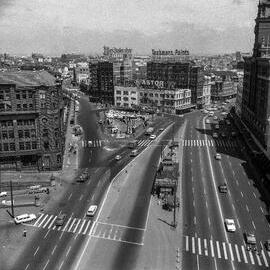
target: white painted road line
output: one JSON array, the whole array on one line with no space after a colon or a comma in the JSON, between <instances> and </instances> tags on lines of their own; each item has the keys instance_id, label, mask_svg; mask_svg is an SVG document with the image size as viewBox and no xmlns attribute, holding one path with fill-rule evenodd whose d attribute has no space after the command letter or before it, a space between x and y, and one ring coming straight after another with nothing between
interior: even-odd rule
<instances>
[{"instance_id":1,"label":"white painted road line","mask_svg":"<svg viewBox=\"0 0 270 270\"><path fill-rule=\"evenodd\" d=\"M204 246L205 256L208 256L208 252L207 241L208 240L204 239Z\"/></svg>"},{"instance_id":2,"label":"white painted road line","mask_svg":"<svg viewBox=\"0 0 270 270\"><path fill-rule=\"evenodd\" d=\"M202 239L198 238L198 252L200 256L201 254L201 240Z\"/></svg>"},{"instance_id":3,"label":"white painted road line","mask_svg":"<svg viewBox=\"0 0 270 270\"><path fill-rule=\"evenodd\" d=\"M60 270L62 267L64 263L64 261L62 261L60 265L58 270Z\"/></svg>"},{"instance_id":4,"label":"white painted road line","mask_svg":"<svg viewBox=\"0 0 270 270\"><path fill-rule=\"evenodd\" d=\"M221 258L221 255L219 243L220 242L216 241L217 252L218 254L218 258Z\"/></svg>"},{"instance_id":5,"label":"white painted road line","mask_svg":"<svg viewBox=\"0 0 270 270\"><path fill-rule=\"evenodd\" d=\"M65 231L67 228L72 218L70 217L62 231ZM61 227L60 226L60 228L61 228Z\"/></svg>"},{"instance_id":6,"label":"white painted road line","mask_svg":"<svg viewBox=\"0 0 270 270\"><path fill-rule=\"evenodd\" d=\"M230 257L231 255L231 260L234 261L234 257L231 244L229 242L228 246L229 244Z\"/></svg>"},{"instance_id":7,"label":"white painted road line","mask_svg":"<svg viewBox=\"0 0 270 270\"><path fill-rule=\"evenodd\" d=\"M235 249L237 257L238 262L241 262L240 254L239 253L238 247L235 243Z\"/></svg>"},{"instance_id":8,"label":"white painted road line","mask_svg":"<svg viewBox=\"0 0 270 270\"><path fill-rule=\"evenodd\" d=\"M195 239L196 238L192 237L192 253L195 254Z\"/></svg>"},{"instance_id":9,"label":"white painted road line","mask_svg":"<svg viewBox=\"0 0 270 270\"><path fill-rule=\"evenodd\" d=\"M247 205L246 204L246 209L249 213L249 209Z\"/></svg>"},{"instance_id":10,"label":"white painted road line","mask_svg":"<svg viewBox=\"0 0 270 270\"><path fill-rule=\"evenodd\" d=\"M248 263L247 256L246 255L245 248L242 244L241 246L242 252L244 259L245 263Z\"/></svg>"},{"instance_id":11,"label":"white painted road line","mask_svg":"<svg viewBox=\"0 0 270 270\"><path fill-rule=\"evenodd\" d=\"M34 257L36 255L39 249L39 246L38 246L34 254Z\"/></svg>"},{"instance_id":12,"label":"white painted road line","mask_svg":"<svg viewBox=\"0 0 270 270\"><path fill-rule=\"evenodd\" d=\"M268 267L269 267L269 264L268 264L263 248L261 252L262 256L262 257L264 261L265 266Z\"/></svg>"},{"instance_id":13,"label":"white painted road line","mask_svg":"<svg viewBox=\"0 0 270 270\"><path fill-rule=\"evenodd\" d=\"M89 220L87 225L83 233L85 235L90 224L91 224L91 220Z\"/></svg>"},{"instance_id":14,"label":"white painted road line","mask_svg":"<svg viewBox=\"0 0 270 270\"><path fill-rule=\"evenodd\" d=\"M264 214L263 208L260 206L260 208L263 214Z\"/></svg>"},{"instance_id":15,"label":"white painted road line","mask_svg":"<svg viewBox=\"0 0 270 270\"><path fill-rule=\"evenodd\" d=\"M49 229L44 237L44 240L46 238L50 231Z\"/></svg>"},{"instance_id":16,"label":"white painted road line","mask_svg":"<svg viewBox=\"0 0 270 270\"><path fill-rule=\"evenodd\" d=\"M262 266L262 263L260 258L258 254L256 252L256 256L259 266Z\"/></svg>"},{"instance_id":17,"label":"white painted road line","mask_svg":"<svg viewBox=\"0 0 270 270\"><path fill-rule=\"evenodd\" d=\"M242 197L243 197L243 195L242 191L240 192Z\"/></svg>"},{"instance_id":18,"label":"white painted road line","mask_svg":"<svg viewBox=\"0 0 270 270\"><path fill-rule=\"evenodd\" d=\"M57 246L56 244L54 247L54 248L51 253L53 255Z\"/></svg>"},{"instance_id":19,"label":"white painted road line","mask_svg":"<svg viewBox=\"0 0 270 270\"><path fill-rule=\"evenodd\" d=\"M226 246L225 242L222 243L224 255L225 260L229 259L228 258L227 253Z\"/></svg>"},{"instance_id":20,"label":"white painted road line","mask_svg":"<svg viewBox=\"0 0 270 270\"><path fill-rule=\"evenodd\" d=\"M248 252L249 254L252 265L253 264L254 266L255 262L251 251Z\"/></svg>"},{"instance_id":21,"label":"white painted road line","mask_svg":"<svg viewBox=\"0 0 270 270\"><path fill-rule=\"evenodd\" d=\"M57 217L56 215L48 227L48 229L50 229L54 223Z\"/></svg>"},{"instance_id":22,"label":"white painted road line","mask_svg":"<svg viewBox=\"0 0 270 270\"><path fill-rule=\"evenodd\" d=\"M76 218L74 218L69 228L68 227L68 232L70 232L70 230L71 230L73 225L76 221Z\"/></svg>"},{"instance_id":23,"label":"white painted road line","mask_svg":"<svg viewBox=\"0 0 270 270\"><path fill-rule=\"evenodd\" d=\"M253 191L253 195L256 199L256 195Z\"/></svg>"},{"instance_id":24,"label":"white painted road line","mask_svg":"<svg viewBox=\"0 0 270 270\"><path fill-rule=\"evenodd\" d=\"M25 270L27 270L29 267L29 263L25 268Z\"/></svg>"},{"instance_id":25,"label":"white painted road line","mask_svg":"<svg viewBox=\"0 0 270 270\"><path fill-rule=\"evenodd\" d=\"M86 221L87 220L83 220L83 222L79 230L78 234L80 234L83 228Z\"/></svg>"},{"instance_id":26,"label":"white painted road line","mask_svg":"<svg viewBox=\"0 0 270 270\"><path fill-rule=\"evenodd\" d=\"M71 232L75 233L81 221L79 218L78 221L73 231Z\"/></svg>"},{"instance_id":27,"label":"white painted road line","mask_svg":"<svg viewBox=\"0 0 270 270\"><path fill-rule=\"evenodd\" d=\"M81 201L83 197L83 195L81 195L79 199Z\"/></svg>"},{"instance_id":28,"label":"white painted road line","mask_svg":"<svg viewBox=\"0 0 270 270\"><path fill-rule=\"evenodd\" d=\"M43 225L43 228L45 228L53 217L54 216L50 216L46 223Z\"/></svg>"},{"instance_id":29,"label":"white painted road line","mask_svg":"<svg viewBox=\"0 0 270 270\"><path fill-rule=\"evenodd\" d=\"M215 256L214 251L213 245L213 241L211 239L210 241L211 255L213 258Z\"/></svg>"},{"instance_id":30,"label":"white painted road line","mask_svg":"<svg viewBox=\"0 0 270 270\"><path fill-rule=\"evenodd\" d=\"M66 254L66 258L67 257L71 249L71 246L70 246Z\"/></svg>"},{"instance_id":31,"label":"white painted road line","mask_svg":"<svg viewBox=\"0 0 270 270\"><path fill-rule=\"evenodd\" d=\"M188 236L185 236L186 241L185 242L186 251L189 251L189 245Z\"/></svg>"},{"instance_id":32,"label":"white painted road line","mask_svg":"<svg viewBox=\"0 0 270 270\"><path fill-rule=\"evenodd\" d=\"M48 260L43 269L44 270L45 270L48 264L49 264L49 260Z\"/></svg>"},{"instance_id":33,"label":"white painted road line","mask_svg":"<svg viewBox=\"0 0 270 270\"><path fill-rule=\"evenodd\" d=\"M40 220L44 215L45 214L41 214L34 224L33 226L37 226L37 225Z\"/></svg>"},{"instance_id":34,"label":"white painted road line","mask_svg":"<svg viewBox=\"0 0 270 270\"><path fill-rule=\"evenodd\" d=\"M41 227L44 222L48 216L48 213L39 224L38 227Z\"/></svg>"},{"instance_id":35,"label":"white painted road line","mask_svg":"<svg viewBox=\"0 0 270 270\"><path fill-rule=\"evenodd\" d=\"M72 193L71 193L68 198L69 201L72 195Z\"/></svg>"}]
</instances>

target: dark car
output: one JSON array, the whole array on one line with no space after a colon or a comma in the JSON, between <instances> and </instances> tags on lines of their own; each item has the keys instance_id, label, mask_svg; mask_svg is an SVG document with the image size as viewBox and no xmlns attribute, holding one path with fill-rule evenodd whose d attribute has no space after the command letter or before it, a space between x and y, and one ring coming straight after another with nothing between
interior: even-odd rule
<instances>
[{"instance_id":1,"label":"dark car","mask_svg":"<svg viewBox=\"0 0 270 270\"><path fill-rule=\"evenodd\" d=\"M57 226L62 226L65 222L67 215L65 214L59 214L56 219L55 224Z\"/></svg>"},{"instance_id":2,"label":"dark car","mask_svg":"<svg viewBox=\"0 0 270 270\"><path fill-rule=\"evenodd\" d=\"M247 232L243 235L245 236L245 240L248 245L256 245L256 239L254 233L247 233Z\"/></svg>"},{"instance_id":3,"label":"dark car","mask_svg":"<svg viewBox=\"0 0 270 270\"><path fill-rule=\"evenodd\" d=\"M221 185L220 184L218 188L219 188L220 193L227 193L228 191L227 186L225 183Z\"/></svg>"}]
</instances>

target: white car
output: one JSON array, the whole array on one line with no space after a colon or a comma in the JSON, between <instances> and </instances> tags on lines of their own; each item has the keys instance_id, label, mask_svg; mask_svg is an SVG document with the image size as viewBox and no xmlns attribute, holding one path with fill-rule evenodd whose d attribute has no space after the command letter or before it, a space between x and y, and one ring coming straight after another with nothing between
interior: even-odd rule
<instances>
[{"instance_id":1,"label":"white car","mask_svg":"<svg viewBox=\"0 0 270 270\"><path fill-rule=\"evenodd\" d=\"M218 152L215 156L216 161L217 160L221 160L221 156Z\"/></svg>"},{"instance_id":2,"label":"white car","mask_svg":"<svg viewBox=\"0 0 270 270\"><path fill-rule=\"evenodd\" d=\"M6 191L2 191L1 193L0 191L0 197L6 197L7 196L7 192Z\"/></svg>"},{"instance_id":3,"label":"white car","mask_svg":"<svg viewBox=\"0 0 270 270\"><path fill-rule=\"evenodd\" d=\"M227 231L230 232L235 232L236 230L236 228L235 223L233 219L225 219L225 226Z\"/></svg>"},{"instance_id":4,"label":"white car","mask_svg":"<svg viewBox=\"0 0 270 270\"><path fill-rule=\"evenodd\" d=\"M121 155L117 155L114 157L116 158L114 159L118 161L121 160L122 156L121 158Z\"/></svg>"},{"instance_id":5,"label":"white car","mask_svg":"<svg viewBox=\"0 0 270 270\"><path fill-rule=\"evenodd\" d=\"M156 135L152 134L151 136L150 134L150 139L153 140L156 138Z\"/></svg>"},{"instance_id":6,"label":"white car","mask_svg":"<svg viewBox=\"0 0 270 270\"><path fill-rule=\"evenodd\" d=\"M213 138L218 138L218 134L217 133L213 133Z\"/></svg>"},{"instance_id":7,"label":"white car","mask_svg":"<svg viewBox=\"0 0 270 270\"><path fill-rule=\"evenodd\" d=\"M36 219L36 215L34 214L21 214L23 215L16 216L14 219L15 224L26 223L24 222L29 222Z\"/></svg>"}]
</instances>

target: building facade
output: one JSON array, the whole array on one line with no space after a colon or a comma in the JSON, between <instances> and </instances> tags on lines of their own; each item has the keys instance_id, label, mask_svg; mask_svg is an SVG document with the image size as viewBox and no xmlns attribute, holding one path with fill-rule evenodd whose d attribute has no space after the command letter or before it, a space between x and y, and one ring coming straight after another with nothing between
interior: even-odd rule
<instances>
[{"instance_id":1,"label":"building facade","mask_svg":"<svg viewBox=\"0 0 270 270\"><path fill-rule=\"evenodd\" d=\"M244 65L244 74L243 85L241 115L243 120L263 146L270 155L270 53L269 41L270 31L270 1L260 1L258 5L258 10L255 28L255 39L253 51L253 55L250 57L244 57L245 64Z\"/></svg>"},{"instance_id":2,"label":"building facade","mask_svg":"<svg viewBox=\"0 0 270 270\"><path fill-rule=\"evenodd\" d=\"M35 72L29 71L15 72L0 72L0 124L1 128L0 137L0 166L2 170L22 170L26 169L37 170L57 170L62 168L62 160L64 145L63 122L63 100L61 83L56 81L54 77L45 71Z\"/></svg>"},{"instance_id":3,"label":"building facade","mask_svg":"<svg viewBox=\"0 0 270 270\"><path fill-rule=\"evenodd\" d=\"M93 62L89 62L89 100L92 102L100 102L106 104L106 103L110 104L114 104L114 95L113 72L113 64L107 61L97 61Z\"/></svg>"},{"instance_id":4,"label":"building facade","mask_svg":"<svg viewBox=\"0 0 270 270\"><path fill-rule=\"evenodd\" d=\"M211 83L211 100L214 101L224 101L228 99L234 98L236 95L236 85L238 84L231 81L216 80Z\"/></svg>"},{"instance_id":5,"label":"building facade","mask_svg":"<svg viewBox=\"0 0 270 270\"><path fill-rule=\"evenodd\" d=\"M115 86L115 96L114 94L115 102L115 106L119 107L132 108L139 105L139 93L137 87L131 87Z\"/></svg>"}]
</instances>

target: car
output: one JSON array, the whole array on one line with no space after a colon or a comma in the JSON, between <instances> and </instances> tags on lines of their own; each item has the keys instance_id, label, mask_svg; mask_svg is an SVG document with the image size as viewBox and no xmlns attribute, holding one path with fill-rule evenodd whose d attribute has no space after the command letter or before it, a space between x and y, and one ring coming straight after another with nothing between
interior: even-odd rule
<instances>
[{"instance_id":1,"label":"car","mask_svg":"<svg viewBox=\"0 0 270 270\"><path fill-rule=\"evenodd\" d=\"M236 228L235 223L233 219L225 219L225 223L224 221L226 229L228 232L235 232L236 230Z\"/></svg>"},{"instance_id":2,"label":"car","mask_svg":"<svg viewBox=\"0 0 270 270\"><path fill-rule=\"evenodd\" d=\"M0 191L0 197L6 197L7 196L7 192L6 191L2 191L1 193Z\"/></svg>"},{"instance_id":3,"label":"car","mask_svg":"<svg viewBox=\"0 0 270 270\"><path fill-rule=\"evenodd\" d=\"M89 179L89 175L88 168L86 168L81 175L77 178L77 182L84 182Z\"/></svg>"},{"instance_id":4,"label":"car","mask_svg":"<svg viewBox=\"0 0 270 270\"><path fill-rule=\"evenodd\" d=\"M226 124L229 125L231 124L229 120L226 120Z\"/></svg>"},{"instance_id":5,"label":"car","mask_svg":"<svg viewBox=\"0 0 270 270\"><path fill-rule=\"evenodd\" d=\"M67 215L62 213L63 214L59 214L56 219L55 221L55 225L58 226L62 226L64 224L67 217Z\"/></svg>"},{"instance_id":6,"label":"car","mask_svg":"<svg viewBox=\"0 0 270 270\"><path fill-rule=\"evenodd\" d=\"M254 234L255 233L249 232L245 232L244 234L246 243L249 245L256 245L256 238Z\"/></svg>"},{"instance_id":7,"label":"car","mask_svg":"<svg viewBox=\"0 0 270 270\"><path fill-rule=\"evenodd\" d=\"M215 131L213 134L213 138L218 138L218 135Z\"/></svg>"},{"instance_id":8,"label":"car","mask_svg":"<svg viewBox=\"0 0 270 270\"><path fill-rule=\"evenodd\" d=\"M221 156L218 152L215 156L216 161L217 160L221 160Z\"/></svg>"},{"instance_id":9,"label":"car","mask_svg":"<svg viewBox=\"0 0 270 270\"><path fill-rule=\"evenodd\" d=\"M219 118L216 116L214 116L213 119L216 120Z\"/></svg>"},{"instance_id":10,"label":"car","mask_svg":"<svg viewBox=\"0 0 270 270\"><path fill-rule=\"evenodd\" d=\"M29 214L25 213L27 214L23 214L15 217L14 220L15 224L19 224L29 222L36 219L36 215L34 214Z\"/></svg>"},{"instance_id":11,"label":"car","mask_svg":"<svg viewBox=\"0 0 270 270\"><path fill-rule=\"evenodd\" d=\"M120 155L116 155L115 157L115 161L116 160L118 161L122 159L122 156Z\"/></svg>"},{"instance_id":12,"label":"car","mask_svg":"<svg viewBox=\"0 0 270 270\"><path fill-rule=\"evenodd\" d=\"M160 128L159 131L164 131L164 128Z\"/></svg>"},{"instance_id":13,"label":"car","mask_svg":"<svg viewBox=\"0 0 270 270\"><path fill-rule=\"evenodd\" d=\"M220 193L227 193L228 191L226 183L219 185L219 187L218 188Z\"/></svg>"},{"instance_id":14,"label":"car","mask_svg":"<svg viewBox=\"0 0 270 270\"><path fill-rule=\"evenodd\" d=\"M152 140L156 139L156 135L152 134L151 136L150 134L150 139Z\"/></svg>"},{"instance_id":15,"label":"car","mask_svg":"<svg viewBox=\"0 0 270 270\"><path fill-rule=\"evenodd\" d=\"M211 123L209 119L206 119L206 124L210 124Z\"/></svg>"},{"instance_id":16,"label":"car","mask_svg":"<svg viewBox=\"0 0 270 270\"><path fill-rule=\"evenodd\" d=\"M265 243L265 247L267 251L270 251L270 239L268 240L266 240Z\"/></svg>"},{"instance_id":17,"label":"car","mask_svg":"<svg viewBox=\"0 0 270 270\"><path fill-rule=\"evenodd\" d=\"M95 214L97 210L97 205L91 205L88 210L86 215L89 216L93 217Z\"/></svg>"},{"instance_id":18,"label":"car","mask_svg":"<svg viewBox=\"0 0 270 270\"><path fill-rule=\"evenodd\" d=\"M130 156L133 157L134 157L138 155L138 151L139 150L135 149L131 151Z\"/></svg>"}]
</instances>

